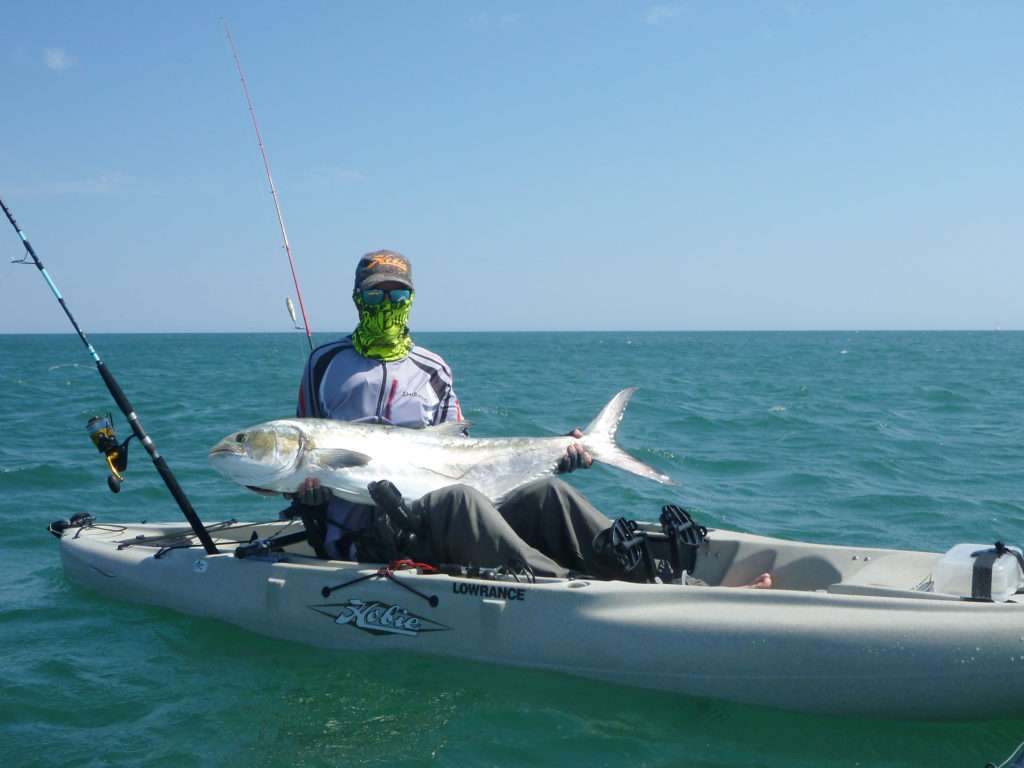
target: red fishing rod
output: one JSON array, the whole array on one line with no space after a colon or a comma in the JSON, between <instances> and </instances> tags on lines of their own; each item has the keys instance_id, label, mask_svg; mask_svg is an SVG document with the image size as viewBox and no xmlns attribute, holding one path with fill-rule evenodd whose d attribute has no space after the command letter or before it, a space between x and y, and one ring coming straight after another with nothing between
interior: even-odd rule
<instances>
[{"instance_id":1,"label":"red fishing rod","mask_svg":"<svg viewBox=\"0 0 1024 768\"><path fill-rule=\"evenodd\" d=\"M307 339L311 352L314 347L309 322L301 292L291 249L282 213L276 188L273 179L267 153L264 145L245 77L235 45L226 21L224 27L227 39L237 68L259 147L277 218L284 246L295 287ZM294 310L289 307L294 322Z\"/></svg>"},{"instance_id":2,"label":"red fishing rod","mask_svg":"<svg viewBox=\"0 0 1024 768\"><path fill-rule=\"evenodd\" d=\"M149 454L156 469L207 553L218 554L216 546L163 457L158 451L155 444L145 431L135 411L120 386L78 324L61 294L24 233L20 228L6 204L0 198L0 207L21 239L28 255L40 272L81 340L95 362L99 373L112 397L130 424L133 434L145 448ZM111 456L125 456L127 441L119 446L115 443L105 448L113 472L117 459L111 460ZM112 484L111 489L117 490Z\"/></svg>"}]
</instances>

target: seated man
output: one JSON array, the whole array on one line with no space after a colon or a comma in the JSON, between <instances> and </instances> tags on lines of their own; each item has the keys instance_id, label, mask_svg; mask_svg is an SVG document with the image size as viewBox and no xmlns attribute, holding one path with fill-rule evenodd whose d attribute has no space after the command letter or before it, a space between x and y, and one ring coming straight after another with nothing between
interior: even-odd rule
<instances>
[{"instance_id":1,"label":"seated man","mask_svg":"<svg viewBox=\"0 0 1024 768\"><path fill-rule=\"evenodd\" d=\"M461 406L453 388L451 370L440 356L414 344L407 325L415 294L409 260L394 251L378 251L365 255L357 264L353 297L360 320L352 335L313 350L304 371L298 397L297 416L382 423L417 428L462 419ZM612 524L576 490L560 480L549 477L514 490L497 508L480 492L467 486L455 485L427 494L412 505L414 514L425 521L425 534L404 554L428 562L469 564L492 567L524 562L537 575L565 577L570 571L615 576L593 549L594 537ZM323 541L319 554L333 558L380 562L392 559L394 544L373 507L352 503L333 496L310 478L297 491L297 500L310 518L309 508L326 505ZM566 472L591 465L591 456L575 443L561 460L557 471Z\"/></svg>"}]
</instances>

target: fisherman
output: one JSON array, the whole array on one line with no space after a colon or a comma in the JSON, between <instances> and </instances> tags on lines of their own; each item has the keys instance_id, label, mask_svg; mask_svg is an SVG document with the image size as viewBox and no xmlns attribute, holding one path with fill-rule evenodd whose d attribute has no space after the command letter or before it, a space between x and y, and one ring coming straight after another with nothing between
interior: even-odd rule
<instances>
[{"instance_id":1,"label":"fisherman","mask_svg":"<svg viewBox=\"0 0 1024 768\"><path fill-rule=\"evenodd\" d=\"M389 562L402 556L430 562L485 566L524 566L536 575L563 577L574 571L605 578L645 579L641 569L623 570L622 560L597 551L595 541L609 538L611 523L571 486L556 478L541 479L512 491L497 507L480 491L462 484L431 491L400 512L409 522L416 521L417 535L411 538L395 529L391 513L401 500L400 490L391 486L391 503L371 490L378 507L357 504L335 496L310 477L297 488L291 514L301 515L318 556L372 562ZM462 420L461 406L453 387L451 370L441 357L413 343L407 324L415 295L411 267L407 258L393 251L377 251L364 256L357 265L353 297L360 320L352 335L313 350L304 371L298 397L297 416L373 422L411 428L423 428ZM593 459L580 443L571 443L555 468L559 474L590 467ZM750 587L771 587L771 575L763 574ZM577 428L569 435L583 438Z\"/></svg>"},{"instance_id":2,"label":"fisherman","mask_svg":"<svg viewBox=\"0 0 1024 768\"><path fill-rule=\"evenodd\" d=\"M508 495L497 508L482 492L461 484L430 492L412 504L413 517L426 521L423 536L411 543L409 552L397 552L395 533L385 514L375 514L376 508L347 501L334 496L311 477L297 489L292 513L303 517L320 556L361 561L388 562L400 554L427 561L491 567L525 564L536 575L565 577L571 571L615 577L594 550L594 538L612 524L575 489L557 477L531 482ZM409 259L394 251L382 250L363 255L356 268L353 298L360 321L352 334L313 350L305 368L298 395L297 416L373 422L417 429L462 419L462 408L453 387L452 371L440 356L414 344L407 325L415 294ZM591 466L592 458L579 443L573 443L558 463L556 472L565 473ZM577 429L570 434L578 439L583 434Z\"/></svg>"}]
</instances>

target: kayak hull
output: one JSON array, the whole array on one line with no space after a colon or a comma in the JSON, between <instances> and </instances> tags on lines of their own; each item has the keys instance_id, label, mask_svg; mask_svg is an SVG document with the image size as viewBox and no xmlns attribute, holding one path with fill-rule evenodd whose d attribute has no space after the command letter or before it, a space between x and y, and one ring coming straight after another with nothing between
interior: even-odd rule
<instances>
[{"instance_id":1,"label":"kayak hull","mask_svg":"<svg viewBox=\"0 0 1024 768\"><path fill-rule=\"evenodd\" d=\"M284 529L288 523L233 525L230 536L217 534L222 553L210 556L197 546L168 546L167 541L190 543L179 525L95 526L65 530L59 544L67 578L103 595L223 620L263 635L328 648L355 651L393 649L556 671L645 688L814 713L938 719L992 718L1024 714L1024 603L976 603L921 591L921 579L939 555L807 544L714 530L698 556L696 575L715 586L631 583L585 579L539 579L533 583L397 571L391 579L366 564L314 559L298 550L257 557L235 558L232 548L255 531L262 537ZM767 564L776 576L776 589L741 589L727 586Z\"/></svg>"}]
</instances>

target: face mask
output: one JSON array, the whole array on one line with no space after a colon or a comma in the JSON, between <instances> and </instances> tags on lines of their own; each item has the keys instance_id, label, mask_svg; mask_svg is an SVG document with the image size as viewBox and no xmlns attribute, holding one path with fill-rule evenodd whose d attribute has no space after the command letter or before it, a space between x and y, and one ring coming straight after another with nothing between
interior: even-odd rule
<instances>
[{"instance_id":1,"label":"face mask","mask_svg":"<svg viewBox=\"0 0 1024 768\"><path fill-rule=\"evenodd\" d=\"M404 358L412 348L413 342L408 330L408 323L413 297L406 301L396 303L387 299L375 305L367 305L358 292L354 298L359 314L359 324L353 334L353 341L356 351L362 356L381 360L387 362Z\"/></svg>"}]
</instances>

